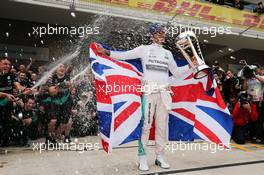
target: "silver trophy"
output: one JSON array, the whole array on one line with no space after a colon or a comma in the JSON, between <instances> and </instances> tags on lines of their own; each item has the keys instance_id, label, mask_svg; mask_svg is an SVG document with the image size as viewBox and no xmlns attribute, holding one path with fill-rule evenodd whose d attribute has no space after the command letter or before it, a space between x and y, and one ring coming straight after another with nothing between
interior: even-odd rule
<instances>
[{"instance_id":1,"label":"silver trophy","mask_svg":"<svg viewBox=\"0 0 264 175\"><path fill-rule=\"evenodd\" d=\"M188 62L191 67L194 71L194 78L196 79L200 79L207 76L210 68L209 66L205 64L204 59L202 55L199 43L197 38L193 31L187 31L180 33L177 37L175 43L185 58Z\"/></svg>"}]
</instances>

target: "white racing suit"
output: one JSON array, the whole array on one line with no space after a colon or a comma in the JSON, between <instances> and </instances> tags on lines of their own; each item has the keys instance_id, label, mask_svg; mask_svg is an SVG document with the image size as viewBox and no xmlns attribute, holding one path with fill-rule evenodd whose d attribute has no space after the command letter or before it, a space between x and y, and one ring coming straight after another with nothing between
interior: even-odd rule
<instances>
[{"instance_id":1,"label":"white racing suit","mask_svg":"<svg viewBox=\"0 0 264 175\"><path fill-rule=\"evenodd\" d=\"M166 88L160 87L158 87L156 91L150 92L144 92L142 99L142 111L143 115L142 117L143 127L142 132L141 139L139 142L139 147L138 152L139 156L146 155L145 150L149 137L150 129L152 125L153 119L155 116L155 132L156 150L155 148L156 155L163 155L167 139L166 140L168 117L168 112L170 111L171 107L171 103L172 103L170 91L166 90Z\"/></svg>"},{"instance_id":2,"label":"white racing suit","mask_svg":"<svg viewBox=\"0 0 264 175\"><path fill-rule=\"evenodd\" d=\"M149 88L144 88L142 100L142 105L143 115L142 119L143 125L141 140L139 140L139 156L145 155L145 147L148 141L149 133L154 115L155 117L155 128L156 154L160 155L164 154L164 150L167 140L167 123L168 113L171 108L171 98L169 88L169 71L175 76L189 71L189 69L177 67L172 54L169 50L164 49L161 45L155 44L149 45L142 45L132 50L123 52L110 51L110 57L121 60L127 60L131 59L140 58L142 63L143 71L142 83L143 87L147 87Z\"/></svg>"}]
</instances>

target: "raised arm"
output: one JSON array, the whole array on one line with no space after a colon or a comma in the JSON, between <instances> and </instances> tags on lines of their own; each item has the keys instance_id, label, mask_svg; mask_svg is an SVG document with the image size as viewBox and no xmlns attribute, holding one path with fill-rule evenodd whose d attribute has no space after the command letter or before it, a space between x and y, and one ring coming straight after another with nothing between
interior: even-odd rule
<instances>
[{"instance_id":1,"label":"raised arm","mask_svg":"<svg viewBox=\"0 0 264 175\"><path fill-rule=\"evenodd\" d=\"M143 47L144 46L140 46L128 51L112 51L105 49L99 44L97 44L97 52L102 54L105 55L109 56L114 59L121 60L128 60L138 58L142 58L142 54L144 54Z\"/></svg>"},{"instance_id":2,"label":"raised arm","mask_svg":"<svg viewBox=\"0 0 264 175\"><path fill-rule=\"evenodd\" d=\"M264 80L263 76L256 75L255 78L256 76L256 80L257 79L263 84L264 84Z\"/></svg>"},{"instance_id":3,"label":"raised arm","mask_svg":"<svg viewBox=\"0 0 264 175\"><path fill-rule=\"evenodd\" d=\"M31 67L33 62L31 59L30 62L27 66L26 69L26 71L30 70Z\"/></svg>"},{"instance_id":4,"label":"raised arm","mask_svg":"<svg viewBox=\"0 0 264 175\"><path fill-rule=\"evenodd\" d=\"M142 46L138 46L140 47L137 47L131 50L127 51L110 51L110 57L115 59L122 60L128 60L138 58L142 58L143 49Z\"/></svg>"},{"instance_id":5,"label":"raised arm","mask_svg":"<svg viewBox=\"0 0 264 175\"><path fill-rule=\"evenodd\" d=\"M169 66L169 71L171 72L173 76L177 77L183 74L186 74L191 72L190 68L191 69L189 66L186 66L178 67L171 52L170 51L169 58L169 63L168 68Z\"/></svg>"}]
</instances>

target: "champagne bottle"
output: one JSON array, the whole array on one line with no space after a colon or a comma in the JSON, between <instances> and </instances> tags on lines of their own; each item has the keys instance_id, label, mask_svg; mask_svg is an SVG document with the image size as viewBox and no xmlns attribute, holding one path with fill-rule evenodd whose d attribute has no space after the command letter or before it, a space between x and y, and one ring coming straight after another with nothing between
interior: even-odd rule
<instances>
[{"instance_id":1,"label":"champagne bottle","mask_svg":"<svg viewBox=\"0 0 264 175\"><path fill-rule=\"evenodd\" d=\"M20 93L15 96L18 98L23 99L25 96L25 94L21 93Z\"/></svg>"}]
</instances>

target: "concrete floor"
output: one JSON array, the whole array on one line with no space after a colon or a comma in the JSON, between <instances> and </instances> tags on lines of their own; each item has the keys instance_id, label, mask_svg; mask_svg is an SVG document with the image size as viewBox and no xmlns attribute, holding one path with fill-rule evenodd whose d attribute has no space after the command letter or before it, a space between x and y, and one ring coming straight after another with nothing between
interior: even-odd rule
<instances>
[{"instance_id":1,"label":"concrete floor","mask_svg":"<svg viewBox=\"0 0 264 175\"><path fill-rule=\"evenodd\" d=\"M77 151L70 150L44 151L34 150L31 148L19 148L11 147L4 149L0 149L0 174L3 175L69 175L77 174L84 175L90 175L131 174L168 174L191 175L230 175L264 175L264 146L251 144L244 145L243 147L233 144L231 149L222 151L208 150L203 149L189 150L185 150L171 151L172 143L174 147L174 150L179 143L172 142L166 149L166 157L172 168L168 170L162 170L154 165L154 161L155 157L154 152L154 146L149 146L148 149L149 154L148 159L150 167L150 171L146 172L139 172L136 165L137 157L137 150L136 143L127 144L122 147L113 150L112 154L107 154L101 149L97 150ZM74 140L79 143L91 143L96 149L99 142L99 137L87 137ZM206 144L203 142L198 142L197 145ZM40 142L44 140L39 140L36 142Z\"/></svg>"}]
</instances>

